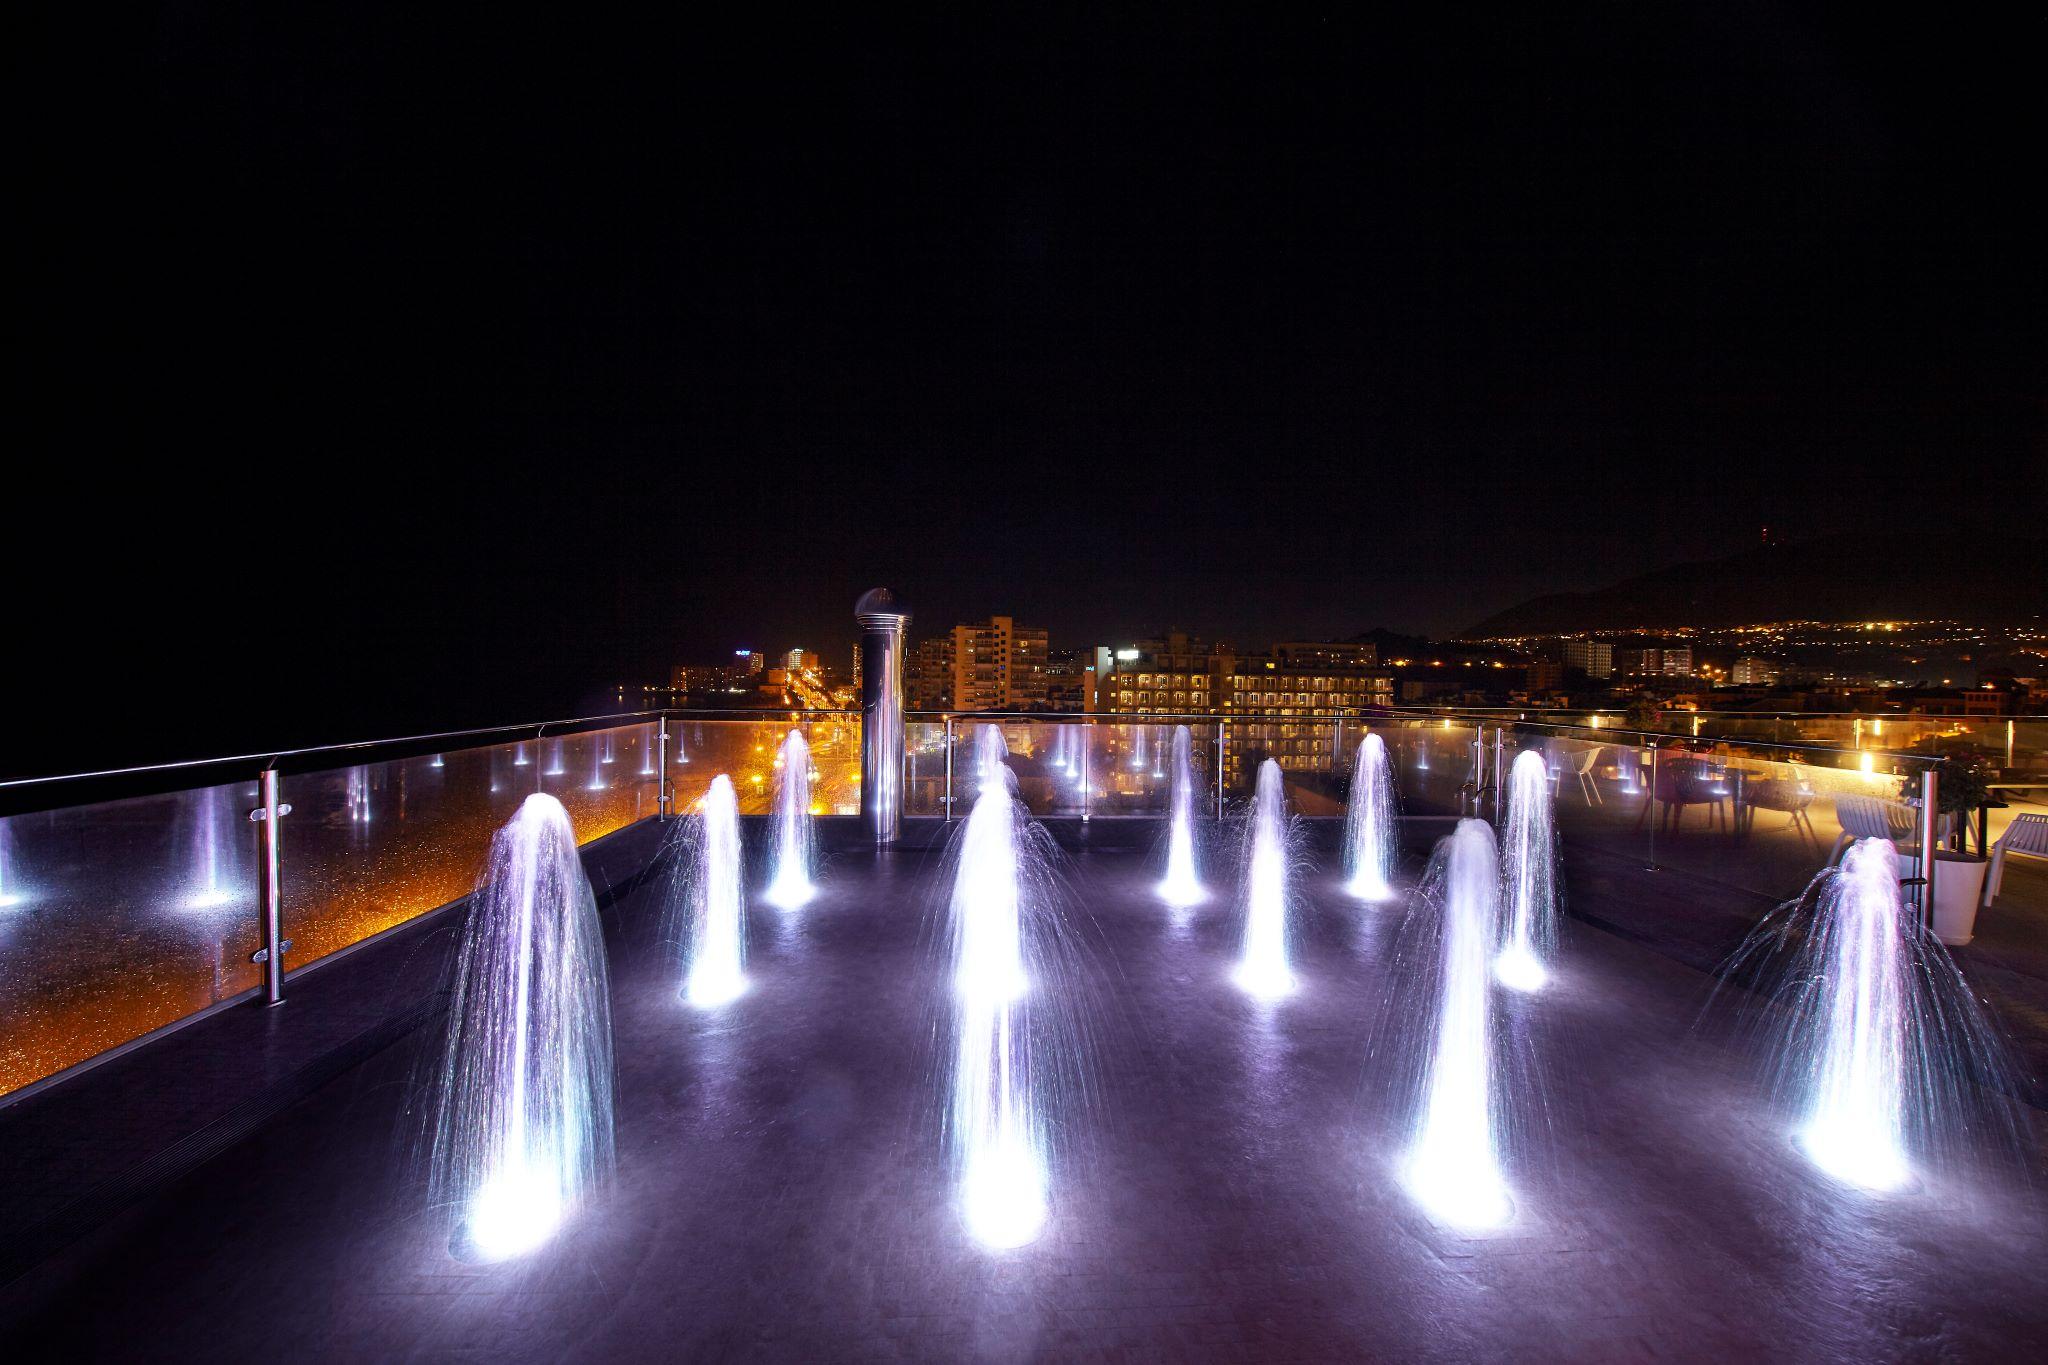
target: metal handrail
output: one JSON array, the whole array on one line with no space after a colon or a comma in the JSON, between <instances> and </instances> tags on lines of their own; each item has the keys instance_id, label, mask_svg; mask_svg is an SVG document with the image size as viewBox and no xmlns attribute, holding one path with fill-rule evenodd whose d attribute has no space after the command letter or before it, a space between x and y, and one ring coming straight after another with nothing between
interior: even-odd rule
<instances>
[{"instance_id":1,"label":"metal handrail","mask_svg":"<svg viewBox=\"0 0 2048 1365\"><path fill-rule=\"evenodd\" d=\"M1600 736L1614 736L1661 741L1675 741L1679 744L1723 744L1759 749L1770 749L1791 752L1850 755L1932 766L1947 762L1947 757L1889 750L1843 748L1822 743L1787 743L1726 736L1696 736L1576 723L1526 721L1498 722L1504 726L1531 727L1554 731L1581 731Z\"/></svg>"},{"instance_id":2,"label":"metal handrail","mask_svg":"<svg viewBox=\"0 0 2048 1365\"><path fill-rule=\"evenodd\" d=\"M1986 721L2048 721L2048 714L1976 715L1965 713L1890 712L1869 710L1823 711L1776 710L1740 711L1708 710L1693 711L1660 708L1660 713L1711 718L1754 719L1847 719L1864 718L1903 722L1959 720Z\"/></svg>"},{"instance_id":3,"label":"metal handrail","mask_svg":"<svg viewBox=\"0 0 2048 1365\"><path fill-rule=\"evenodd\" d=\"M1438 721L1459 719L1458 714L1432 710L1379 707L1364 707L1340 712L1296 712L1284 715L1255 712L1118 712L906 710L905 718L939 722L945 719L997 721L1015 723L1046 721L1057 723L1152 724L1165 723L1280 723L1314 721L1335 722L1390 718Z\"/></svg>"},{"instance_id":4,"label":"metal handrail","mask_svg":"<svg viewBox=\"0 0 2048 1365\"><path fill-rule=\"evenodd\" d=\"M809 718L858 718L858 711L820 711L786 706L736 708L663 708L426 733L414 735L200 758L121 768L0 780L0 815L50 808L39 800L72 786L92 786L90 796L73 798L67 793L49 804L81 804L180 789L166 780L182 776L244 774L252 779L265 770L294 773L409 757L450 747L469 748L672 719L754 721L799 715ZM213 785L209 779L188 785ZM466 741L453 747L448 741Z\"/></svg>"},{"instance_id":5,"label":"metal handrail","mask_svg":"<svg viewBox=\"0 0 2048 1365\"><path fill-rule=\"evenodd\" d=\"M1333 723L1380 719L1465 722L1482 727L1487 724L1584 731L1603 736L1687 743L1710 742L1789 751L1863 756L1924 764L1944 763L1946 758L1893 750L1841 748L1823 743L1787 743L1732 737L1693 736L1574 722L1509 719L1501 716L1463 712L1419 711L1382 708L1339 713L1328 712L1269 715L1254 713L1128 713L907 711L906 718L932 722L970 720L1006 723L1141 725L1215 723L1259 725Z\"/></svg>"},{"instance_id":6,"label":"metal handrail","mask_svg":"<svg viewBox=\"0 0 2048 1365\"><path fill-rule=\"evenodd\" d=\"M448 731L285 749L255 751L247 754L218 756L120 768L0 780L0 790L66 782L125 777L243 763L261 763L267 766L289 759L329 753L343 753L427 744L448 739L466 739L487 735L540 733L550 728L610 721L623 722L658 718L662 711L644 711Z\"/></svg>"},{"instance_id":7,"label":"metal handrail","mask_svg":"<svg viewBox=\"0 0 2048 1365\"><path fill-rule=\"evenodd\" d=\"M821 710L784 706L713 708L667 707L254 752L111 769L0 780L0 813L43 808L40 799L74 785L95 785L91 801L162 790L165 778L237 770L252 777L265 770L293 772L406 757L460 741L467 747L669 719L751 721L797 716L806 719L859 719L860 711L850 709ZM1462 726L1506 723L1507 708L1436 708L1362 707L1354 710L1289 713L974 711L934 710L904 712L906 720L926 722L981 722L1102 726L1184 724L1261 726L1334 724L1379 720L1451 723ZM1695 738L1756 749L1821 754L1851 754L1925 766L1945 761L1937 757L1891 750L1842 748L1822 743L1789 743L1748 738L1700 737L1578 722L1525 719L1518 713L1514 725L1554 732L1579 731L1610 739L1684 742ZM1812 716L1838 713L1789 713Z\"/></svg>"},{"instance_id":8,"label":"metal handrail","mask_svg":"<svg viewBox=\"0 0 2048 1365\"><path fill-rule=\"evenodd\" d=\"M1658 707L1658 714L1688 717L1743 719L1876 719L1888 721L2048 721L2048 714L1995 714L1898 712L1870 710L1694 710L1672 707ZM1548 712L1611 715L1624 715L1626 708L1618 706L1546 707L1501 705L1497 706L1457 706L1448 709L1469 714L1484 713L1490 717L1512 714L1517 717Z\"/></svg>"}]
</instances>

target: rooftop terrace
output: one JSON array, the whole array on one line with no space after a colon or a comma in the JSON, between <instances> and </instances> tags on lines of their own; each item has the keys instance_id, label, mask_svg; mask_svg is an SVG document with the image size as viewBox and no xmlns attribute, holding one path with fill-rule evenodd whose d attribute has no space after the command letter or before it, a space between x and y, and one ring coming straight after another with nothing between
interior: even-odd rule
<instances>
[{"instance_id":1,"label":"rooftop terrace","mask_svg":"<svg viewBox=\"0 0 2048 1365\"><path fill-rule=\"evenodd\" d=\"M1236 821L1255 757L1282 762L1304 831L1294 997L1261 1005L1232 987L1241 869L1213 857L1211 900L1182 916L1158 903L1165 789L1153 775L1171 725L1006 720L1019 793L1056 840L1077 958L1056 987L1086 1019L1087 1103L1070 1112L1044 1237L996 1254L962 1232L938 1127L947 797L966 793L960 722L912 716L903 736L901 836L879 848L860 818L860 724L810 717L826 862L820 898L795 913L748 904L752 990L717 1013L684 1008L661 929L668 826L717 770L734 776L756 847L782 719L666 717L361 755L265 758L284 777L286 1004L261 1009L262 874L239 818L264 792L242 778L8 816L12 907L0 923L0 1002L18 1100L2 1109L0 1339L21 1343L56 1331L85 1358L221 1358L283 1349L311 1359L924 1358L1644 1358L2013 1358L2047 1341L2048 1161L2037 1116L2048 1045L2048 877L2020 858L1956 962L2012 1039L2017 1147L1879 1199L1825 1180L1802 1157L1764 1081L1765 1058L1711 974L1763 914L1803 886L1834 845L1838 797L1904 795L1916 761L1755 744L1686 744L1507 724L1498 749L1539 748L1555 770L1567 923L1552 990L1509 1007L1519 1043L1536 1059L1543 1121L1516 1150L1512 1222L1478 1234L1437 1222L1402 1189L1384 1039L1402 905L1364 906L1340 893L1337 842L1357 719L1237 722L1197 739L1196 765L1217 780L1204 813ZM569 810L602 911L618 1064L617 1176L543 1248L497 1265L461 1259L428 1209L417 1149L420 1100L438 1052L449 954L489 832L532 789L553 790ZM1483 813L1495 719L1372 717L1401 763L1403 886L1460 809ZM1994 841L2024 804L1993 812Z\"/></svg>"}]
</instances>

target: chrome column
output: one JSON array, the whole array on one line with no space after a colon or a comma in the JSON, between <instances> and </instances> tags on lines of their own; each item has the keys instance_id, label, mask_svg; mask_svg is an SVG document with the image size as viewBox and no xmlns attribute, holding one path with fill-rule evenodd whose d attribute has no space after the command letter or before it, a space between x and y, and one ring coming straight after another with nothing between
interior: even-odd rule
<instances>
[{"instance_id":1,"label":"chrome column","mask_svg":"<svg viewBox=\"0 0 2048 1365\"><path fill-rule=\"evenodd\" d=\"M903 640L910 613L887 588L876 588L863 595L856 604L855 616L862 629L862 761L861 818L877 845L892 843L899 837L903 802L902 778L905 753L903 706Z\"/></svg>"}]
</instances>

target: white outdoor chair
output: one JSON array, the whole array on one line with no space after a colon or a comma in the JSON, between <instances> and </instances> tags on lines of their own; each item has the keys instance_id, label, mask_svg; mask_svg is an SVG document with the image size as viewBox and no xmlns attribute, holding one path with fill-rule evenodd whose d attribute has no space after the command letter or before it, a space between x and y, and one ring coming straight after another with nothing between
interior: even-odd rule
<instances>
[{"instance_id":1,"label":"white outdoor chair","mask_svg":"<svg viewBox=\"0 0 2048 1365\"><path fill-rule=\"evenodd\" d=\"M1916 811L1904 803L1873 797L1842 795L1835 798L1835 814L1841 829L1827 863L1831 867L1837 864L1848 845L1856 839L1879 837L1895 843L1914 841L1916 829Z\"/></svg>"},{"instance_id":2,"label":"white outdoor chair","mask_svg":"<svg viewBox=\"0 0 2048 1365\"><path fill-rule=\"evenodd\" d=\"M1604 804L1604 799L1593 776L1593 771L1604 750L1604 746L1594 746L1579 752L1573 765L1573 774L1577 779L1583 798L1587 804Z\"/></svg>"},{"instance_id":3,"label":"white outdoor chair","mask_svg":"<svg viewBox=\"0 0 2048 1365\"><path fill-rule=\"evenodd\" d=\"M1987 872L1980 908L1988 907L1999 893L2006 859L2009 853L2048 859L2048 815L2025 813L2015 816L2005 832L1994 845L1989 868Z\"/></svg>"}]
</instances>

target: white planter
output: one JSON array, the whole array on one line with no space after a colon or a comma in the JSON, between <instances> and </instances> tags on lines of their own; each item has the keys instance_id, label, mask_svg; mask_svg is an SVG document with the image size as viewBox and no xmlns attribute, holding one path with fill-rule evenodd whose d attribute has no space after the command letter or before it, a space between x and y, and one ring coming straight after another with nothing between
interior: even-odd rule
<instances>
[{"instance_id":1,"label":"white planter","mask_svg":"<svg viewBox=\"0 0 2048 1365\"><path fill-rule=\"evenodd\" d=\"M1966 946L1973 938L1974 922L1983 890L1988 864L1981 856L1942 850L1936 854L1934 929L1936 935L1945 945Z\"/></svg>"}]
</instances>

